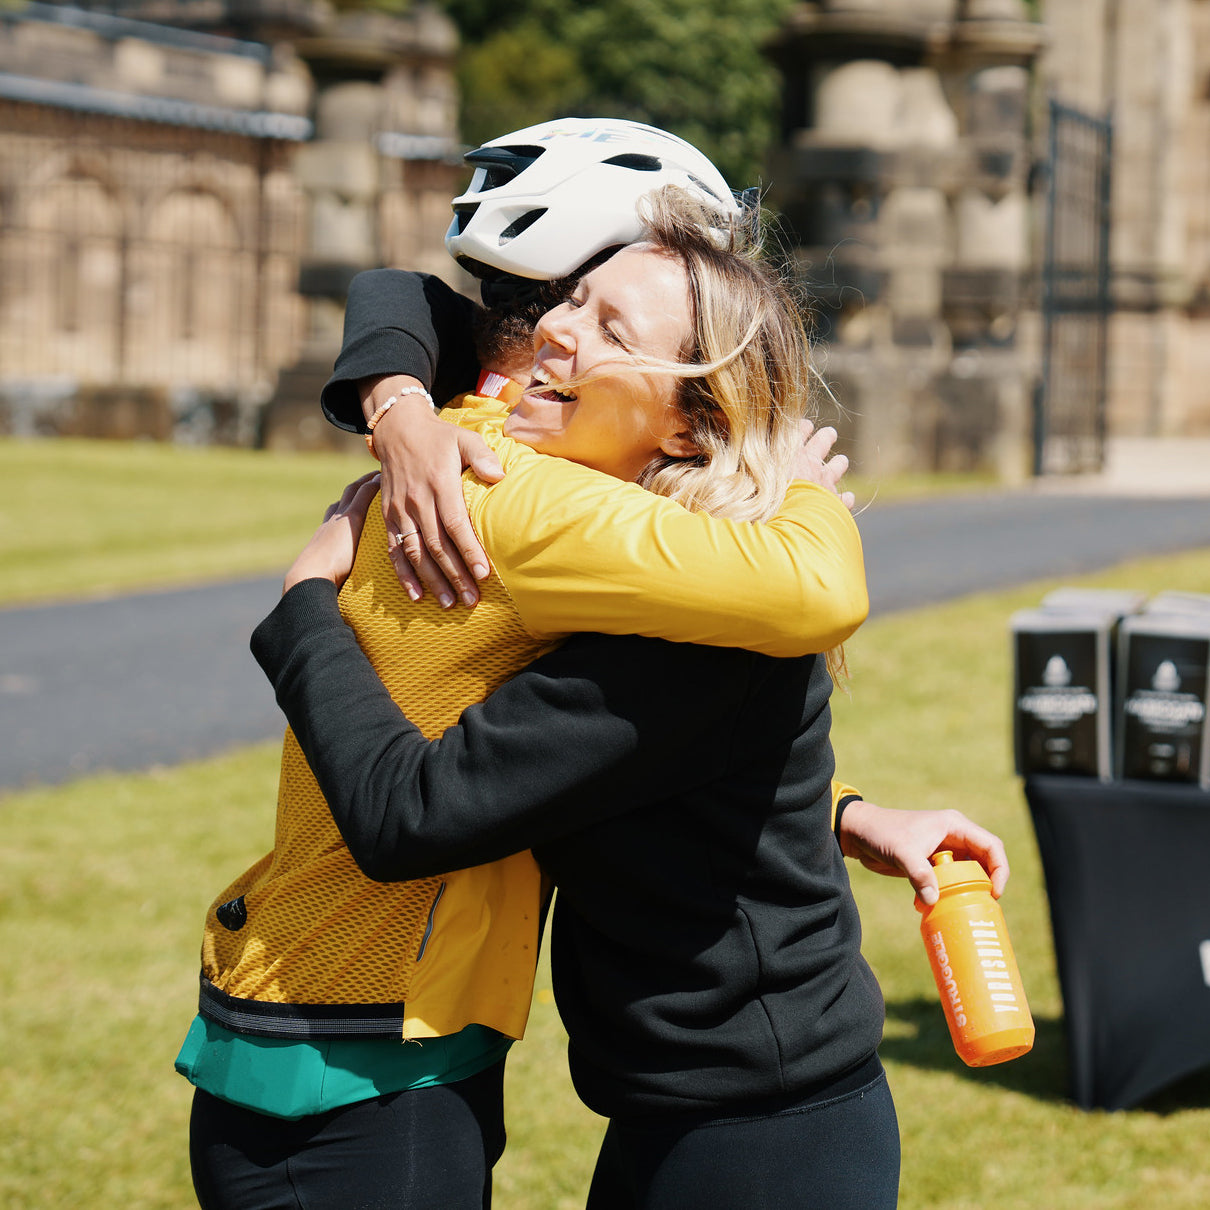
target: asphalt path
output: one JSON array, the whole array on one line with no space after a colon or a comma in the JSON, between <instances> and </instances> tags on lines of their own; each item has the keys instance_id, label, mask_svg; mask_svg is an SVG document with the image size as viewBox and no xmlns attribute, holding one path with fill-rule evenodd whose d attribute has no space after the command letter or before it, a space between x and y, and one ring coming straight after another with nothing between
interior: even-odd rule
<instances>
[{"instance_id":1,"label":"asphalt path","mask_svg":"<svg viewBox=\"0 0 1210 1210\"><path fill-rule=\"evenodd\" d=\"M267 683L248 651L249 633L278 599L280 576L44 607L0 609L0 788L58 782L101 769L126 770L173 764L282 734L283 722ZM1100 569L1139 556L1210 546L1210 499L1066 496L1023 494L945 497L869 507L858 518L865 548L872 616L927 605L966 594Z\"/></svg>"}]
</instances>

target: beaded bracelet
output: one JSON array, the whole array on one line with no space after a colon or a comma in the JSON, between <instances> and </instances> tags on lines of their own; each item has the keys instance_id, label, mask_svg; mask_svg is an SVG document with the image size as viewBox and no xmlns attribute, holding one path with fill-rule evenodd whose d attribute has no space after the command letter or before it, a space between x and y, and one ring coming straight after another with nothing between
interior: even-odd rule
<instances>
[{"instance_id":1,"label":"beaded bracelet","mask_svg":"<svg viewBox=\"0 0 1210 1210\"><path fill-rule=\"evenodd\" d=\"M431 394L421 386L408 386L401 389L389 397L376 409L367 422L367 431L365 438L369 451L374 457L378 458L373 442L373 430L386 413L400 398L412 394L424 395L430 406L435 406Z\"/></svg>"}]
</instances>

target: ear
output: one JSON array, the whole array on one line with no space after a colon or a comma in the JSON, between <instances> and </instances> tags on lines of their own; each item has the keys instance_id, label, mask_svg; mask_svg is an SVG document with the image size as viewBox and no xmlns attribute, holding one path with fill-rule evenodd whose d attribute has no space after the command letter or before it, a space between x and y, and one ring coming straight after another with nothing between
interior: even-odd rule
<instances>
[{"instance_id":1,"label":"ear","mask_svg":"<svg viewBox=\"0 0 1210 1210\"><path fill-rule=\"evenodd\" d=\"M683 459L698 456L703 452L687 431L680 431L664 437L659 443L659 447L662 452L670 457Z\"/></svg>"}]
</instances>

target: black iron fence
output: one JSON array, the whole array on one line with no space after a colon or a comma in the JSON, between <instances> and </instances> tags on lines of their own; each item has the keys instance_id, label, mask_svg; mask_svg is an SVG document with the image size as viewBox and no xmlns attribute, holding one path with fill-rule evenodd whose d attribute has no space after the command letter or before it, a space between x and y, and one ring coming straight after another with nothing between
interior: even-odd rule
<instances>
[{"instance_id":1,"label":"black iron fence","mask_svg":"<svg viewBox=\"0 0 1210 1210\"><path fill-rule=\"evenodd\" d=\"M1099 471L1104 461L1107 379L1108 322L1111 309L1109 262L1110 204L1113 133L1111 119L1094 117L1053 100L1049 104L1049 146L1046 167L1045 246L1041 275L1042 366L1035 398L1034 474Z\"/></svg>"}]
</instances>

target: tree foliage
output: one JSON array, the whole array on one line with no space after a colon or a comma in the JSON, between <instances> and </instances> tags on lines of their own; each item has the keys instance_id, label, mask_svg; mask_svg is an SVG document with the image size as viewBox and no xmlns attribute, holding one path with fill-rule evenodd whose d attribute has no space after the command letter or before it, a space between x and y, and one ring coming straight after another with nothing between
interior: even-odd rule
<instances>
[{"instance_id":1,"label":"tree foliage","mask_svg":"<svg viewBox=\"0 0 1210 1210\"><path fill-rule=\"evenodd\" d=\"M459 78L463 89L463 138L474 144L529 123L565 116L613 116L648 122L679 134L711 156L734 187L756 182L776 128L779 84L775 70L761 53L761 45L792 5L793 0L603 0L583 7L547 0L441 0L464 38Z\"/></svg>"}]
</instances>

